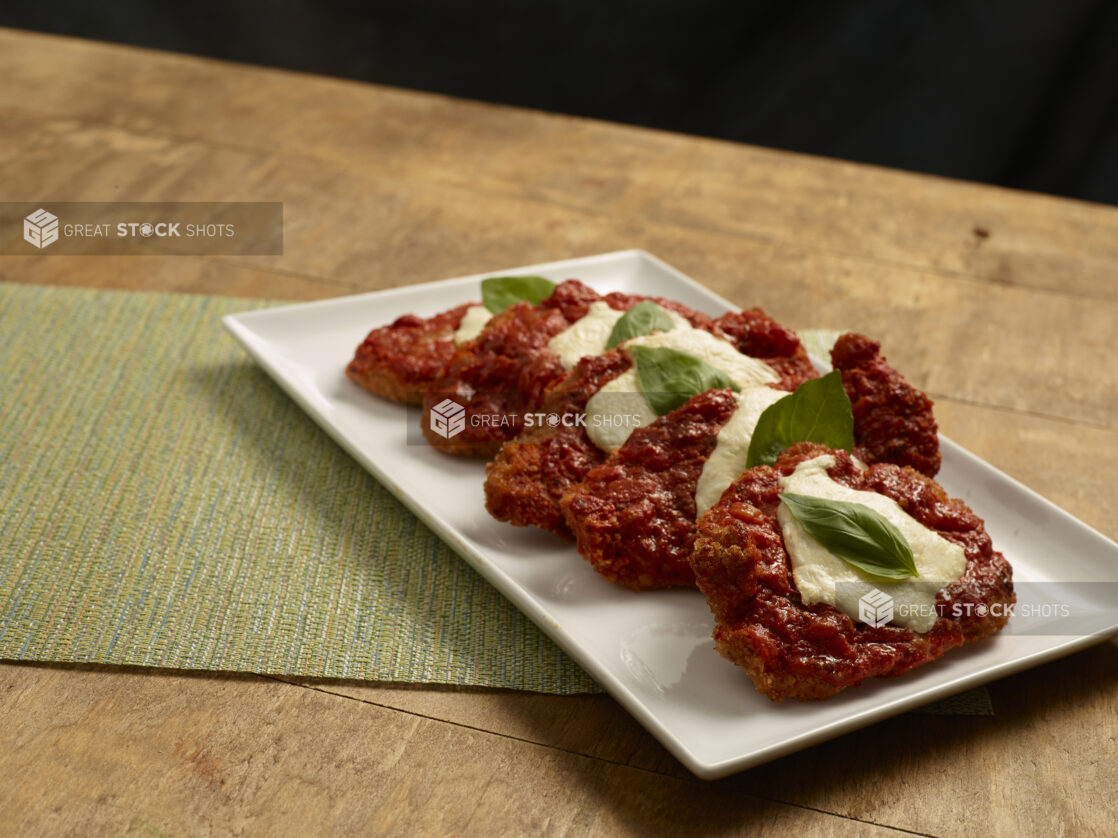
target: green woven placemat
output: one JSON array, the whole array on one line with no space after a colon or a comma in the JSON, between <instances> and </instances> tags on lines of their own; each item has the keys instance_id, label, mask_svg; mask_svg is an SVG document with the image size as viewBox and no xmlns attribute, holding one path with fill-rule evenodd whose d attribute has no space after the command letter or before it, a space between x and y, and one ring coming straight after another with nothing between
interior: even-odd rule
<instances>
[{"instance_id":1,"label":"green woven placemat","mask_svg":"<svg viewBox=\"0 0 1118 838\"><path fill-rule=\"evenodd\" d=\"M262 306L258 300L0 285L0 588L0 659L89 662L327 677L492 686L560 693L597 691L593 680L323 433L243 352L219 325L221 315Z\"/></svg>"},{"instance_id":2,"label":"green woven placemat","mask_svg":"<svg viewBox=\"0 0 1118 838\"><path fill-rule=\"evenodd\" d=\"M221 315L266 306L259 300L0 285L0 545L0 659L119 664L323 677L500 687L566 694L599 691L595 682L322 432L242 351L220 326ZM952 713L989 713L989 697L982 688L927 709Z\"/></svg>"}]
</instances>

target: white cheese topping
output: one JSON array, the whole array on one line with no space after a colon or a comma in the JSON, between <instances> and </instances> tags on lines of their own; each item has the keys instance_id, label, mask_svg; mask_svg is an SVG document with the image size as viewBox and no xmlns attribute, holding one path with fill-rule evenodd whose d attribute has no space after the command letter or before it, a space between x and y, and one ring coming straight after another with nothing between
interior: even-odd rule
<instances>
[{"instance_id":1,"label":"white cheese topping","mask_svg":"<svg viewBox=\"0 0 1118 838\"><path fill-rule=\"evenodd\" d=\"M590 305L587 314L550 339L547 347L559 356L562 366L566 369L572 369L582 357L599 355L606 351L606 343L615 324L626 312L611 308L605 301L596 301Z\"/></svg>"},{"instance_id":2,"label":"white cheese topping","mask_svg":"<svg viewBox=\"0 0 1118 838\"><path fill-rule=\"evenodd\" d=\"M963 549L921 524L902 510L896 502L876 492L853 490L831 479L825 471L836 463L833 455L823 455L801 463L794 472L778 481L785 491L829 499L863 504L881 514L899 529L912 548L918 576L895 582L877 582L829 552L810 536L781 503L777 515L791 562L794 582L805 605L823 602L833 605L856 620L867 622L865 613L860 613L860 600L876 591L886 594L891 601L878 596L869 603L878 610L870 612L880 618L882 607L892 606L892 621L919 633L930 631L936 621L935 601L937 592L964 574L966 561Z\"/></svg>"},{"instance_id":3,"label":"white cheese topping","mask_svg":"<svg viewBox=\"0 0 1118 838\"><path fill-rule=\"evenodd\" d=\"M604 354L609 337L617 321L627 312L614 309L603 301L597 301L591 304L586 315L552 338L547 345L549 349L559 355L561 363L565 369L572 369L583 357ZM679 314L669 309L662 309L673 322L676 330L692 330L690 323Z\"/></svg>"},{"instance_id":4,"label":"white cheese topping","mask_svg":"<svg viewBox=\"0 0 1118 838\"><path fill-rule=\"evenodd\" d=\"M641 390L634 366L610 382L589 399L585 409L587 434L597 447L610 454L621 447L635 428L647 426L658 417Z\"/></svg>"},{"instance_id":5,"label":"white cheese topping","mask_svg":"<svg viewBox=\"0 0 1118 838\"><path fill-rule=\"evenodd\" d=\"M641 391L635 367L607 384L589 399L586 409L586 428L591 440L602 450L611 453L621 446L634 428L646 426L656 419L657 415ZM704 330L690 328L680 329L633 338L622 345L627 349L634 346L671 348L688 353L725 372L742 391L779 380L775 371L761 360L740 353L728 342Z\"/></svg>"},{"instance_id":6,"label":"white cheese topping","mask_svg":"<svg viewBox=\"0 0 1118 838\"><path fill-rule=\"evenodd\" d=\"M698 516L702 515L719 500L724 490L741 475L745 468L753 432L762 413L770 406L791 393L764 386L748 389L736 395L738 406L731 417L718 433L714 449L704 465L697 484L695 497Z\"/></svg>"},{"instance_id":7,"label":"white cheese topping","mask_svg":"<svg viewBox=\"0 0 1118 838\"><path fill-rule=\"evenodd\" d=\"M702 329L687 329L642 336L631 339L623 344L626 348L637 346L670 348L693 355L711 366L724 371L739 388L744 389L778 381L779 377L773 369L762 360L741 353L729 342Z\"/></svg>"},{"instance_id":8,"label":"white cheese topping","mask_svg":"<svg viewBox=\"0 0 1118 838\"><path fill-rule=\"evenodd\" d=\"M477 337L482 331L493 315L484 305L474 305L467 309L454 336L455 344L462 344Z\"/></svg>"}]
</instances>

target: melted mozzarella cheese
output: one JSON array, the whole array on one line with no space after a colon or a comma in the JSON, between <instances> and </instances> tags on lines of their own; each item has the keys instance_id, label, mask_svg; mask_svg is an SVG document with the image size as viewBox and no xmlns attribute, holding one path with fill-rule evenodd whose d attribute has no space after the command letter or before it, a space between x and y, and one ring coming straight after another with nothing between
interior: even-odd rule
<instances>
[{"instance_id":1,"label":"melted mozzarella cheese","mask_svg":"<svg viewBox=\"0 0 1118 838\"><path fill-rule=\"evenodd\" d=\"M461 344L478 337L493 315L483 304L468 307L454 335L455 344Z\"/></svg>"},{"instance_id":2,"label":"melted mozzarella cheese","mask_svg":"<svg viewBox=\"0 0 1118 838\"><path fill-rule=\"evenodd\" d=\"M674 349L689 354L726 373L739 388L744 389L778 381L779 377L773 369L762 360L743 354L727 341L702 329L687 329L653 334L634 338L624 343L625 347L639 346Z\"/></svg>"},{"instance_id":3,"label":"melted mozzarella cheese","mask_svg":"<svg viewBox=\"0 0 1118 838\"><path fill-rule=\"evenodd\" d=\"M832 554L810 536L781 503L777 512L797 589L805 606L821 602L830 604L857 620L867 622L863 598L873 597L876 590L891 597L892 621L919 633L928 632L936 622L935 600L937 592L962 576L966 566L965 554L961 547L921 524L902 510L894 500L874 492L851 489L831 479L825 471L836 463L833 455L823 455L799 464L794 472L778 481L785 491L830 499L863 504L881 514L899 529L912 548L918 576L894 582L876 581ZM879 595L869 602L876 607L883 599Z\"/></svg>"},{"instance_id":4,"label":"melted mozzarella cheese","mask_svg":"<svg viewBox=\"0 0 1118 838\"><path fill-rule=\"evenodd\" d=\"M586 422L587 432L594 444L610 454L621 446L635 428L650 424L658 417L641 390L636 368L632 368L607 384L590 398L586 407ZM725 372L740 389L747 390L779 379L775 371L761 360L740 353L728 342L704 330L687 328L633 338L622 345L627 349L634 346L669 348L688 353Z\"/></svg>"},{"instance_id":5,"label":"melted mozzarella cheese","mask_svg":"<svg viewBox=\"0 0 1118 838\"><path fill-rule=\"evenodd\" d=\"M791 393L764 386L748 389L736 395L738 406L731 417L718 433L715 448L704 465L697 484L695 497L698 516L702 515L719 500L725 489L739 477L745 469L752 436L761 414L770 406Z\"/></svg>"},{"instance_id":6,"label":"melted mozzarella cheese","mask_svg":"<svg viewBox=\"0 0 1118 838\"><path fill-rule=\"evenodd\" d=\"M603 301L597 301L591 304L586 315L573 323L565 330L554 336L548 343L548 348L559 356L561 363L565 369L572 369L583 357L600 355L606 351L609 338L615 325L626 312L614 309ZM662 309L673 322L675 330L689 330L693 328L689 322L679 314L669 309Z\"/></svg>"},{"instance_id":7,"label":"melted mozzarella cheese","mask_svg":"<svg viewBox=\"0 0 1118 838\"><path fill-rule=\"evenodd\" d=\"M590 305L587 314L553 337L548 344L548 348L559 356L562 366L566 369L572 369L582 357L602 354L606 349L606 344L615 324L626 312L611 308L605 301L596 301Z\"/></svg>"},{"instance_id":8,"label":"melted mozzarella cheese","mask_svg":"<svg viewBox=\"0 0 1118 838\"><path fill-rule=\"evenodd\" d=\"M621 447L635 428L647 426L658 418L650 403L641 391L635 368L630 368L598 391L588 401L585 409L587 434L596 446L607 453L611 453Z\"/></svg>"}]
</instances>

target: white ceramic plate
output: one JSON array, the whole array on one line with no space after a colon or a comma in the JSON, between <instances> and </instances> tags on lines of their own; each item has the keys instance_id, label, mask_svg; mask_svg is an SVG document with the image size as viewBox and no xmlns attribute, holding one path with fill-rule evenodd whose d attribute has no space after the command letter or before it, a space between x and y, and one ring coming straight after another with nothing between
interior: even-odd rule
<instances>
[{"instance_id":1,"label":"white ceramic plate","mask_svg":"<svg viewBox=\"0 0 1118 838\"><path fill-rule=\"evenodd\" d=\"M985 521L995 544L1012 561L1016 581L1043 583L1043 596L1073 602L1069 616L1038 612L1032 619L1015 615L1005 631L897 679L871 681L823 702L774 704L757 692L743 671L713 650L712 618L703 597L693 590L634 593L606 582L567 543L539 531L502 525L484 510L483 464L445 456L408 438L406 409L369 395L347 380L343 369L368 331L405 313L429 315L480 297L479 280L494 274L538 274L557 280L575 277L602 292L614 290L668 297L715 315L735 307L646 252L623 252L525 267L378 292L227 316L224 325L265 370L339 443L580 664L698 777L711 779L724 776L996 678L1078 650L1118 632L1118 545L945 438L941 442L944 462L939 479L949 493L965 500Z\"/></svg>"}]
</instances>

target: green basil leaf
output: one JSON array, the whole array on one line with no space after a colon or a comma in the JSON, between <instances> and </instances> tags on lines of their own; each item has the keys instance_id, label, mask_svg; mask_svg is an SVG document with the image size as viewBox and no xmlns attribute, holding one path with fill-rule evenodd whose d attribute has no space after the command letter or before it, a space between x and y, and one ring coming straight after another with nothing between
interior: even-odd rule
<instances>
[{"instance_id":1,"label":"green basil leaf","mask_svg":"<svg viewBox=\"0 0 1118 838\"><path fill-rule=\"evenodd\" d=\"M633 346L627 350L636 367L637 377L643 394L659 417L680 406L692 397L708 390L729 387L735 391L740 390L725 372L710 365L694 355L670 348L659 347Z\"/></svg>"},{"instance_id":2,"label":"green basil leaf","mask_svg":"<svg viewBox=\"0 0 1118 838\"><path fill-rule=\"evenodd\" d=\"M804 441L820 443L834 449L853 450L853 417L850 401L842 385L841 373L836 370L821 377L804 382L789 397L783 398L770 406L762 413L754 430L747 457L746 468L775 463L781 452L794 443Z\"/></svg>"},{"instance_id":3,"label":"green basil leaf","mask_svg":"<svg viewBox=\"0 0 1118 838\"><path fill-rule=\"evenodd\" d=\"M499 313L515 303L525 301L535 304L539 303L554 291L555 285L552 281L538 276L504 276L485 278L481 284L483 305L494 314Z\"/></svg>"},{"instance_id":4,"label":"green basil leaf","mask_svg":"<svg viewBox=\"0 0 1118 838\"><path fill-rule=\"evenodd\" d=\"M786 492L779 495L780 500L808 534L830 552L852 566L876 577L891 580L899 580L918 575L911 547L899 529L878 512L865 505Z\"/></svg>"},{"instance_id":5,"label":"green basil leaf","mask_svg":"<svg viewBox=\"0 0 1118 838\"><path fill-rule=\"evenodd\" d=\"M606 349L612 349L622 342L631 338L650 334L655 331L663 332L670 331L675 327L675 323L661 306L652 301L646 300L637 304L627 311L615 324L606 343Z\"/></svg>"}]
</instances>

